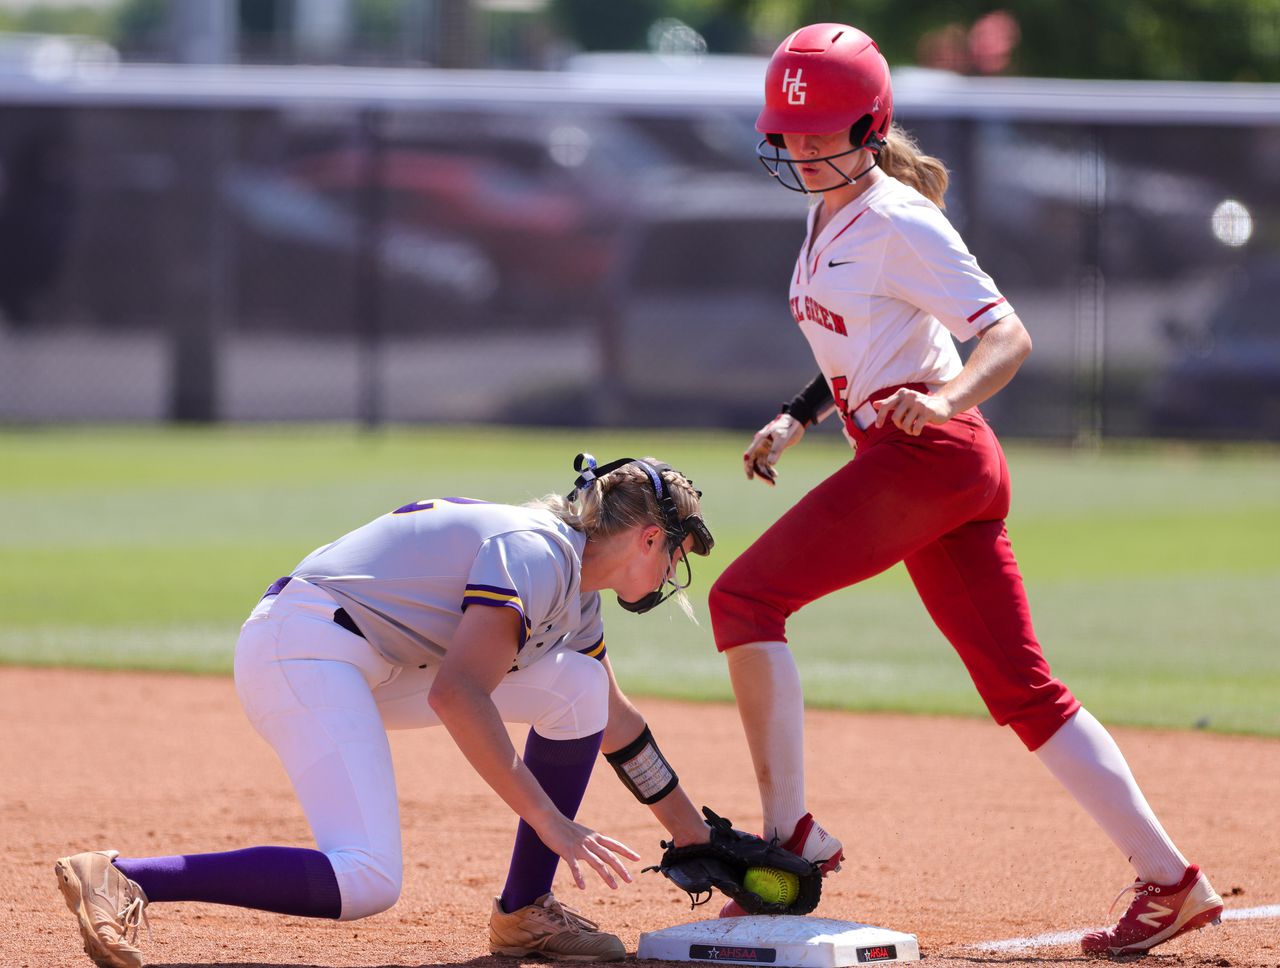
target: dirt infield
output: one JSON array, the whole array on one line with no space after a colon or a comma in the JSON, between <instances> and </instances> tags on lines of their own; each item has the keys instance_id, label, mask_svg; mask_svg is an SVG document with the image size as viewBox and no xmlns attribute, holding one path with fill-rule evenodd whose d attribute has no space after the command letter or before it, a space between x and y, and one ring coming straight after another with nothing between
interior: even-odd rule
<instances>
[{"instance_id":1,"label":"dirt infield","mask_svg":"<svg viewBox=\"0 0 1280 968\"><path fill-rule=\"evenodd\" d=\"M818 914L915 932L930 965L1023 964L1080 960L1075 944L1040 942L1026 948L983 949L980 943L1090 928L1105 923L1108 903L1131 876L1126 863L1011 734L979 721L814 712L808 720L808 781L814 813L845 842L850 860L828 882ZM9 914L0 942L0 965L31 968L89 965L51 874L54 859L73 850L113 847L130 856L224 850L259 844L310 846L309 834L280 766L241 714L230 679L1 668L0 821L8 860L0 869L0 908ZM508 968L515 962L488 956L485 932L491 896L501 888L515 819L470 770L442 729L393 734L405 836L406 870L403 896L391 911L356 923L319 922L199 904L152 905L152 941L142 940L149 965L380 966L455 964ZM1249 918L1251 910L1280 903L1280 741L1117 728L1117 737L1171 834L1209 873L1228 904L1228 921L1161 947L1148 965L1280 966L1280 914ZM759 826L759 808L740 726L733 707L639 701L695 801L707 803L749 830ZM683 894L636 864L636 882L613 893L596 881L584 894L558 878L556 894L618 935L634 953L640 932L715 915L716 903L691 912ZM655 860L662 831L605 767L596 771L580 816Z\"/></svg>"}]
</instances>

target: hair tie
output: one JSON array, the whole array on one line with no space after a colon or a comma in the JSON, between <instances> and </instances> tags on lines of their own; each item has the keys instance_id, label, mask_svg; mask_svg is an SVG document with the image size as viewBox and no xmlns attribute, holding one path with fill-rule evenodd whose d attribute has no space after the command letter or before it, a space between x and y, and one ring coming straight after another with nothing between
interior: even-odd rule
<instances>
[{"instance_id":1,"label":"hair tie","mask_svg":"<svg viewBox=\"0 0 1280 968\"><path fill-rule=\"evenodd\" d=\"M581 491L590 487L597 479L596 471L598 464L596 460L591 454L584 452L578 454L575 458L573 466L576 471L580 472L575 482L573 492L567 496L567 500L573 500Z\"/></svg>"}]
</instances>

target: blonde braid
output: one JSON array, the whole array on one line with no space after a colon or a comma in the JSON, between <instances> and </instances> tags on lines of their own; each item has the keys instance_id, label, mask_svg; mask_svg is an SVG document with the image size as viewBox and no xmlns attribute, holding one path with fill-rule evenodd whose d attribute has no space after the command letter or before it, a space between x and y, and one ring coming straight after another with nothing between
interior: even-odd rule
<instances>
[{"instance_id":1,"label":"blonde braid","mask_svg":"<svg viewBox=\"0 0 1280 968\"><path fill-rule=\"evenodd\" d=\"M637 526L656 525L666 530L667 524L658 505L652 481L643 469L632 463L593 480L568 498L558 494L549 494L527 505L550 511L571 527L591 537L605 538ZM677 471L667 469L660 472L682 518L701 513L698 494L686 478ZM656 468L661 463L652 457L644 457L643 461Z\"/></svg>"}]
</instances>

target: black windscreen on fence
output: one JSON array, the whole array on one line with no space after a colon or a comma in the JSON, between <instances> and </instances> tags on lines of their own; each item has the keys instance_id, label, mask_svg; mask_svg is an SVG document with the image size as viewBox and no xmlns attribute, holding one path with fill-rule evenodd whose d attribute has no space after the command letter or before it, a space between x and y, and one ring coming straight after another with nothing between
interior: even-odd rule
<instances>
[{"instance_id":1,"label":"black windscreen on fence","mask_svg":"<svg viewBox=\"0 0 1280 968\"><path fill-rule=\"evenodd\" d=\"M325 91L281 90L267 78L205 92L154 72L127 92L0 92L0 422L324 419L755 426L815 372L787 310L787 283L802 235L806 200L775 185L754 158L754 85L660 94L548 75L451 74L448 85L332 71ZM976 93L915 91L904 78L896 117L952 169L947 213L1030 329L1036 348L1017 379L983 408L1006 435L1071 439L1149 435L1280 439L1280 96L1265 87L1123 85L1124 111L1096 83L1020 89L1012 78Z\"/></svg>"}]
</instances>

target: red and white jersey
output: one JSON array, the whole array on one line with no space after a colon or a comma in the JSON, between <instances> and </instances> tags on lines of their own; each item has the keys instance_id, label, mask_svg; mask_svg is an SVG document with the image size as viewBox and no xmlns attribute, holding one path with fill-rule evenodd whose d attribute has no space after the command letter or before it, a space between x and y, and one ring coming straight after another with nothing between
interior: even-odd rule
<instances>
[{"instance_id":1,"label":"red and white jersey","mask_svg":"<svg viewBox=\"0 0 1280 968\"><path fill-rule=\"evenodd\" d=\"M836 214L815 239L813 230L818 208L810 210L808 231L793 275L790 293L790 308L832 390L841 413L856 408L878 389L910 383L926 384L933 391L959 374L962 364L953 339L968 340L1013 310L940 210L919 192L889 176L884 177Z\"/></svg>"}]
</instances>

